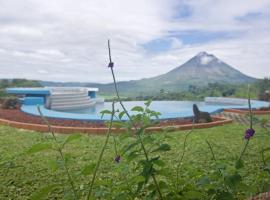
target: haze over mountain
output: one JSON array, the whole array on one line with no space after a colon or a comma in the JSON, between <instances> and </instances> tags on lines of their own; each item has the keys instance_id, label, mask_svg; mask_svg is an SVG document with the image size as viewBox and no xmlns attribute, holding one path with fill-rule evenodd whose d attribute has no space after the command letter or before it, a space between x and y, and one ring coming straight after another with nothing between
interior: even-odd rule
<instances>
[{"instance_id":1,"label":"haze over mountain","mask_svg":"<svg viewBox=\"0 0 270 200\"><path fill-rule=\"evenodd\" d=\"M119 82L118 84L119 90L123 93L149 93L157 92L161 90L177 92L187 90L190 85L200 87L205 86L209 83L236 84L250 83L256 81L256 79L248 76L235 69L229 65L225 63L213 55L205 52L201 52L189 60L180 66L175 68L167 73L155 77L138 80L127 81ZM86 83L88 84L80 83L64 83L42 82L43 85L50 86L79 86L98 87L101 93L113 93L113 84L106 84Z\"/></svg>"}]
</instances>

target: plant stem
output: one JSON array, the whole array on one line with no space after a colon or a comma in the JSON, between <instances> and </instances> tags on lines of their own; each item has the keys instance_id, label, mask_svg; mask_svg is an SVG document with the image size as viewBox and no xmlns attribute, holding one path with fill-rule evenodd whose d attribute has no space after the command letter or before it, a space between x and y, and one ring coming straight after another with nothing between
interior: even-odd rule
<instances>
[{"instance_id":1,"label":"plant stem","mask_svg":"<svg viewBox=\"0 0 270 200\"><path fill-rule=\"evenodd\" d=\"M115 155L118 156L117 145L116 140L114 135L113 134L114 145L115 151Z\"/></svg>"},{"instance_id":2,"label":"plant stem","mask_svg":"<svg viewBox=\"0 0 270 200\"><path fill-rule=\"evenodd\" d=\"M185 155L186 151L187 140L188 136L192 133L193 129L193 128L192 126L192 130L189 131L186 135L184 140L183 151L183 152L180 159L179 159L176 170L176 183L177 185L176 188L179 184L179 173L180 167Z\"/></svg>"},{"instance_id":3,"label":"plant stem","mask_svg":"<svg viewBox=\"0 0 270 200\"><path fill-rule=\"evenodd\" d=\"M59 152L61 159L62 160L64 164L64 168L66 172L68 179L72 189L75 199L78 199L77 193L70 173L65 161L65 159L61 148L57 145L57 151ZM43 114L39 106L37 108L40 115L43 121L48 127L49 132L51 133L53 137L56 144L58 143L57 139L53 130L51 127L50 123L49 122L45 116Z\"/></svg>"},{"instance_id":4,"label":"plant stem","mask_svg":"<svg viewBox=\"0 0 270 200\"><path fill-rule=\"evenodd\" d=\"M119 94L115 77L113 67L111 67L111 71L113 78L114 86L118 100L121 106L126 114L132 125L135 129L136 131L138 130L136 125L135 124L132 119L122 102ZM145 147L140 134L137 134L138 137L141 144L141 146L145 156L147 162L149 162L149 159L148 154ZM158 192L160 199L163 200L163 197L160 189L158 183L154 174L151 174L153 180ZM109 49L109 54L110 52L110 47ZM110 61L111 63L111 58Z\"/></svg>"},{"instance_id":5,"label":"plant stem","mask_svg":"<svg viewBox=\"0 0 270 200\"><path fill-rule=\"evenodd\" d=\"M251 106L250 93L250 85L248 88L248 104L249 108L250 122L250 129L254 128L253 127L253 115Z\"/></svg>"},{"instance_id":6,"label":"plant stem","mask_svg":"<svg viewBox=\"0 0 270 200\"><path fill-rule=\"evenodd\" d=\"M113 117L115 112L114 107L115 102L113 102L112 105L112 110L110 122L108 131L107 132L106 139L101 151L101 153L100 153L98 161L96 166L95 169L91 182L89 182L89 191L87 196L87 200L89 200L92 192L93 187L97 174L100 164L102 160L103 155L105 151L106 147L108 143L111 132L112 127Z\"/></svg>"},{"instance_id":7,"label":"plant stem","mask_svg":"<svg viewBox=\"0 0 270 200\"><path fill-rule=\"evenodd\" d=\"M137 126L136 126L128 112L123 104L122 100L121 99L119 94L117 85L115 76L113 68L111 68L111 73L113 77L114 88L115 88L116 93L118 101L123 109L127 116L131 122L134 128L137 130Z\"/></svg>"},{"instance_id":8,"label":"plant stem","mask_svg":"<svg viewBox=\"0 0 270 200\"><path fill-rule=\"evenodd\" d=\"M205 140L209 148L212 155L213 160L216 162L217 162L214 152L212 146L208 140ZM221 170L219 167L218 170L221 177L222 175L223 179L224 181L224 177ZM225 184L225 189L226 189L228 193L229 191L229 190L227 186Z\"/></svg>"},{"instance_id":9,"label":"plant stem","mask_svg":"<svg viewBox=\"0 0 270 200\"><path fill-rule=\"evenodd\" d=\"M208 140L205 140L209 148L212 155L212 157L214 161L217 161L215 155L213 151L212 145L210 144Z\"/></svg>"},{"instance_id":10,"label":"plant stem","mask_svg":"<svg viewBox=\"0 0 270 200\"><path fill-rule=\"evenodd\" d=\"M250 122L249 120L250 125L250 129L254 128L253 127L253 116L251 104L250 95L250 85L248 85L248 100L249 112ZM239 157L238 161L240 161L242 158L248 146L249 142L250 139L249 138L246 142L244 147Z\"/></svg>"}]
</instances>

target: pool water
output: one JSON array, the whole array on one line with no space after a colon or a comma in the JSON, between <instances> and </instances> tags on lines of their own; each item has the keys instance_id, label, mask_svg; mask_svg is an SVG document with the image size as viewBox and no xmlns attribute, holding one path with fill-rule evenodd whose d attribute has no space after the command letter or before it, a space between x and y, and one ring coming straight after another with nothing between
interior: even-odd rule
<instances>
[{"instance_id":1,"label":"pool water","mask_svg":"<svg viewBox=\"0 0 270 200\"><path fill-rule=\"evenodd\" d=\"M154 111L160 112L161 114L160 118L163 119L175 118L182 117L182 118L187 117L193 116L193 104L197 104L198 108L202 111L206 111L213 114L222 110L225 108L232 108L232 105L224 104L211 104L203 102L195 101L153 101L150 106L150 109ZM100 116L100 112L103 110L112 110L112 103L110 102L106 102L104 103L96 104L96 105L92 107L87 109L77 110L70 110L65 112L67 112L80 114L84 114L95 115ZM145 107L144 101L126 101L128 102L123 102L123 103L126 108L131 114L135 114L137 112L131 112L131 109L135 106L140 106ZM115 110L120 109L118 110L122 111L122 108L119 102L115 104ZM238 108L248 108L248 104L245 104L247 105L235 106Z\"/></svg>"},{"instance_id":2,"label":"pool water","mask_svg":"<svg viewBox=\"0 0 270 200\"><path fill-rule=\"evenodd\" d=\"M203 102L193 101L153 101L150 106L150 109L161 113L160 119L165 119L184 118L193 116L193 104L195 103L201 111L205 111L212 114L220 112L227 108L233 108L244 109L248 108L248 101L245 103L240 105L222 104L216 104ZM94 121L105 120L109 120L111 116L105 115L101 120L101 116L100 112L105 109L110 110L112 109L112 102L106 102L104 103L99 103L92 107L87 109L79 110L68 110L64 112L52 110L47 109L44 105L40 107L42 112L46 117L55 118L65 119L86 120ZM40 116L37 109L37 105L26 105L22 104L21 110L29 114ZM129 112L134 106L141 106L145 108L144 101L130 101L126 102L123 102ZM256 100L251 100L252 108L269 107L269 102L258 101ZM115 108L121 111L122 109L119 103L116 103ZM127 120L126 115L122 119ZM130 112L131 114L136 112Z\"/></svg>"}]
</instances>

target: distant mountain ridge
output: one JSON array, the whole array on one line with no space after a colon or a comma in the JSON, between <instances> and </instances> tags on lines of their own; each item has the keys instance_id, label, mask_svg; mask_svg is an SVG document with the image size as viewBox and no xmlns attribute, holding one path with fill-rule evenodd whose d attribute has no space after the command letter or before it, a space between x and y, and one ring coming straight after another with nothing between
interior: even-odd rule
<instances>
[{"instance_id":1,"label":"distant mountain ridge","mask_svg":"<svg viewBox=\"0 0 270 200\"><path fill-rule=\"evenodd\" d=\"M235 69L217 58L213 55L205 52L201 52L180 66L175 68L167 73L153 78L153 80L161 82L166 85L175 84L190 85L190 84L198 86L202 85L206 85L209 83L224 83L239 84L243 83L252 82L256 80L256 79L248 76Z\"/></svg>"},{"instance_id":2,"label":"distant mountain ridge","mask_svg":"<svg viewBox=\"0 0 270 200\"><path fill-rule=\"evenodd\" d=\"M144 78L146 79L128 81L118 82L118 86L120 91L124 94L128 94L151 93L158 92L162 89L166 91L177 92L187 90L190 85L200 87L206 86L210 83L235 84L251 83L257 80L256 79L248 76L235 69L229 65L225 63L213 55L206 52L201 52L189 60L183 64L164 74L150 78ZM47 86L79 86L98 87L100 90L100 92L106 94L113 93L113 84L83 83L63 83L45 82L41 82L42 85Z\"/></svg>"}]
</instances>

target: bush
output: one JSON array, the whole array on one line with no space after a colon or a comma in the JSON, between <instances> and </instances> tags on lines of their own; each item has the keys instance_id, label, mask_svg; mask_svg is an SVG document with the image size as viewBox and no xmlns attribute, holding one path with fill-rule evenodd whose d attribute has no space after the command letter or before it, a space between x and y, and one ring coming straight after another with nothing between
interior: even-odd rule
<instances>
[{"instance_id":1,"label":"bush","mask_svg":"<svg viewBox=\"0 0 270 200\"><path fill-rule=\"evenodd\" d=\"M268 101L270 101L270 95L269 91L263 91L265 92L261 92L258 96L259 100Z\"/></svg>"},{"instance_id":2,"label":"bush","mask_svg":"<svg viewBox=\"0 0 270 200\"><path fill-rule=\"evenodd\" d=\"M1 107L4 109L13 109L17 107L19 102L17 98L15 97L9 97L4 99L3 99Z\"/></svg>"}]
</instances>

